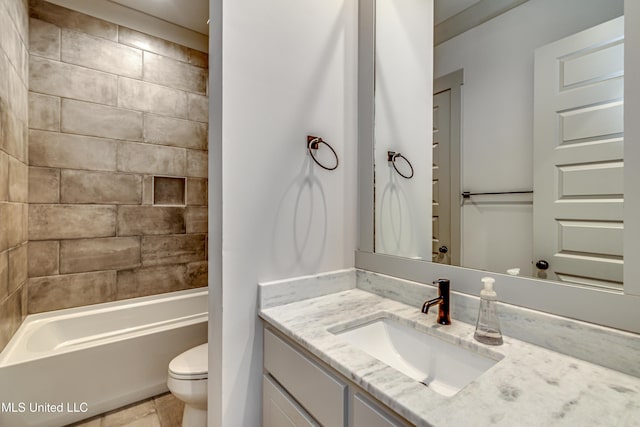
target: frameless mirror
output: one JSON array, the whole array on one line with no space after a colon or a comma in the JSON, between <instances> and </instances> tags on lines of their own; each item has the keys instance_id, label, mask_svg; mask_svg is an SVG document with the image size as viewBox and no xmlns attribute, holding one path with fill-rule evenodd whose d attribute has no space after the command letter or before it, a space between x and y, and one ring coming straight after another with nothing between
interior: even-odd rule
<instances>
[{"instance_id":1,"label":"frameless mirror","mask_svg":"<svg viewBox=\"0 0 640 427\"><path fill-rule=\"evenodd\" d=\"M435 46L433 55L426 47L434 40L432 28L422 23L432 16L431 2L418 0L376 0L375 35L374 252L575 284L619 289L622 285L623 122L623 0L587 2L580 0L515 0L511 9L496 11L488 0L435 0Z\"/></svg>"}]
</instances>

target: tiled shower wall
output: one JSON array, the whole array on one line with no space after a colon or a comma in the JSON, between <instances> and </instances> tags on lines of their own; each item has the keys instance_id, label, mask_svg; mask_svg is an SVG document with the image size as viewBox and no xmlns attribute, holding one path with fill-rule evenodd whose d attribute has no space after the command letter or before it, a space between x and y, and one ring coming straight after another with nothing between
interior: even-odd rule
<instances>
[{"instance_id":1,"label":"tiled shower wall","mask_svg":"<svg viewBox=\"0 0 640 427\"><path fill-rule=\"evenodd\" d=\"M18 0L0 0L0 350L2 350L19 325L26 314L27 248L28 157L27 136L28 32L28 15L26 1Z\"/></svg>"},{"instance_id":2,"label":"tiled shower wall","mask_svg":"<svg viewBox=\"0 0 640 427\"><path fill-rule=\"evenodd\" d=\"M30 1L29 120L29 197L28 312L33 313L179 290L207 285L206 241L207 237L207 54L42 1ZM154 176L186 178L182 180L157 180L155 189L166 205L153 205ZM171 183L164 189L158 183ZM175 202L166 207L167 198Z\"/></svg>"}]
</instances>

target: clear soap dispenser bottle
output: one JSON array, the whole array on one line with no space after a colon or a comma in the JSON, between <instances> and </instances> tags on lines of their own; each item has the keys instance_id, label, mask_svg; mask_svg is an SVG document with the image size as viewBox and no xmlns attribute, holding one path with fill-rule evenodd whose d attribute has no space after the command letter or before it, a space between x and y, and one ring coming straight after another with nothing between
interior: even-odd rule
<instances>
[{"instance_id":1,"label":"clear soap dispenser bottle","mask_svg":"<svg viewBox=\"0 0 640 427\"><path fill-rule=\"evenodd\" d=\"M481 279L484 286L480 294L480 305L474 337L477 341L491 345L501 345L503 341L497 314L497 295L493 288L495 280L491 277L485 277Z\"/></svg>"}]
</instances>

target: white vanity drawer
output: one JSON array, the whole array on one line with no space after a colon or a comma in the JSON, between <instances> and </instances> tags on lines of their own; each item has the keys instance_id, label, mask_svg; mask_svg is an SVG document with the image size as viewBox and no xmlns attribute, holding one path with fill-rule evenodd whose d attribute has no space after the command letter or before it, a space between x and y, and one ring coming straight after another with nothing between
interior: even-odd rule
<instances>
[{"instance_id":1,"label":"white vanity drawer","mask_svg":"<svg viewBox=\"0 0 640 427\"><path fill-rule=\"evenodd\" d=\"M267 375L263 375L263 427L320 427L320 425L311 418L293 399L288 393L277 384Z\"/></svg>"},{"instance_id":2,"label":"white vanity drawer","mask_svg":"<svg viewBox=\"0 0 640 427\"><path fill-rule=\"evenodd\" d=\"M293 396L302 407L324 426L341 427L345 425L345 415L346 385L305 356L265 328L264 335L264 364L265 368L287 392Z\"/></svg>"}]
</instances>

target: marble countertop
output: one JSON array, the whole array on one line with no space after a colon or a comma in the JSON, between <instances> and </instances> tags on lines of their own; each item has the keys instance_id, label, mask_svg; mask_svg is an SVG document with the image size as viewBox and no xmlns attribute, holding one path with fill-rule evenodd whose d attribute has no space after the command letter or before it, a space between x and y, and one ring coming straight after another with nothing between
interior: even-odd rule
<instances>
[{"instance_id":1,"label":"marble countertop","mask_svg":"<svg viewBox=\"0 0 640 427\"><path fill-rule=\"evenodd\" d=\"M442 326L435 323L435 314L423 315L418 308L359 289L351 289L262 309L259 314L261 318L415 425L441 427L480 426L567 426L640 427L640 378L628 375L505 336L502 346L488 346L473 340L474 326L452 319L452 325ZM504 358L452 397L444 397L347 343L331 332L386 316L480 353L498 355Z\"/></svg>"}]
</instances>

